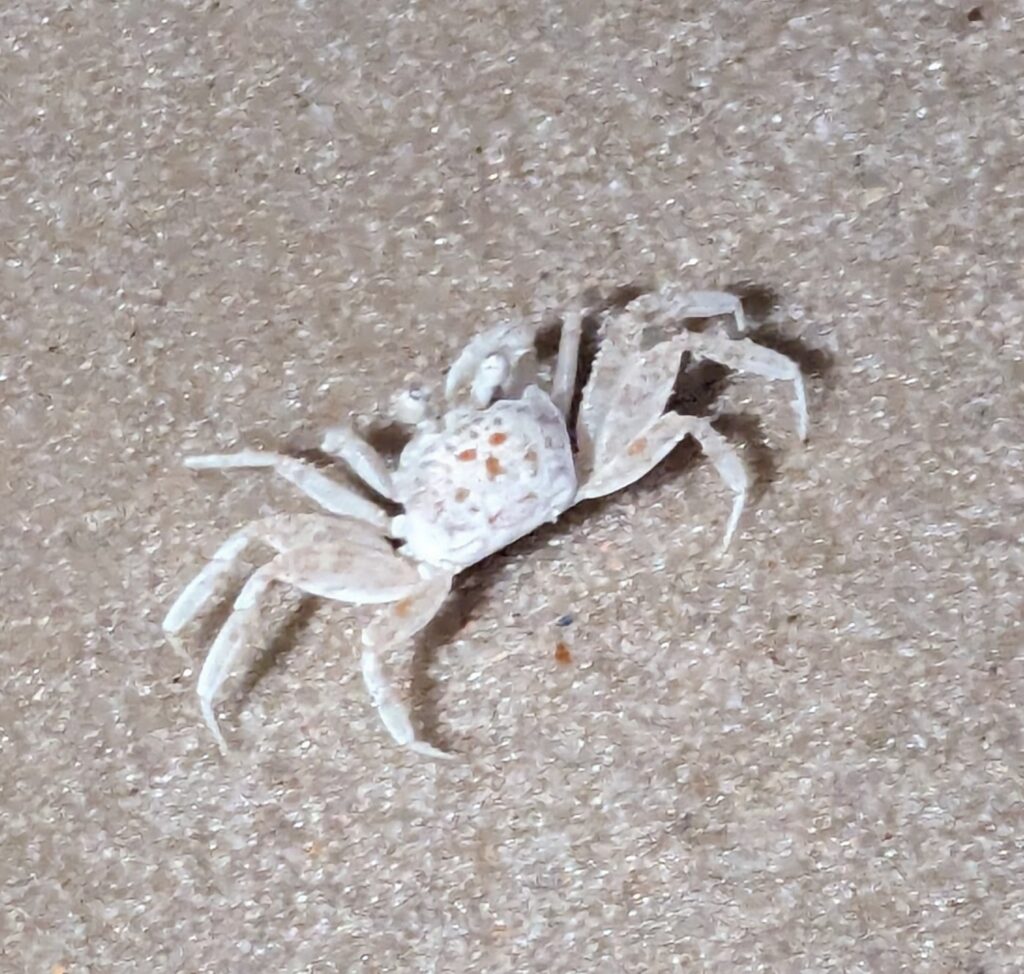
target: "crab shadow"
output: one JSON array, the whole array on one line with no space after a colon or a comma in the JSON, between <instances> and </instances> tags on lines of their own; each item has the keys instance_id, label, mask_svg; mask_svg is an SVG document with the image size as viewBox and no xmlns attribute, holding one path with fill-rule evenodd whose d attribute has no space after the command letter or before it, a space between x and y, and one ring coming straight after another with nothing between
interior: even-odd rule
<instances>
[{"instance_id":1,"label":"crab shadow","mask_svg":"<svg viewBox=\"0 0 1024 974\"><path fill-rule=\"evenodd\" d=\"M253 689L274 669L296 644L305 631L310 626L318 608L319 600L316 596L301 594L284 622L274 630L262 648L256 648L252 662L240 683L236 699L248 696Z\"/></svg>"},{"instance_id":2,"label":"crab shadow","mask_svg":"<svg viewBox=\"0 0 1024 974\"><path fill-rule=\"evenodd\" d=\"M632 485L607 497L584 501L556 520L461 573L454 581L452 591L438 615L414 639L408 674L413 720L423 738L443 748L449 746L442 733L439 718L442 691L431 670L437 648L452 642L467 624L496 579L509 563L521 560L548 546L553 539L576 532L585 522L630 499L664 487L692 469L703 454L691 437L679 444L661 463ZM714 407L729 381L730 371L716 362L684 360L666 408L671 411L711 418L715 428L731 441L743 446L746 464L752 475L749 502L759 501L777 477L778 466L760 417L747 413L715 414ZM254 661L238 695L248 694L281 661L313 619L318 601L312 597L302 597L286 623L280 626ZM747 333L754 341L788 356L799 364L805 376L824 378L833 364L829 354L763 323ZM748 317L755 325L769 316L779 303L773 289L743 281L726 289L740 297ZM588 381L598 346L597 322L585 320L576 390L569 419L572 430L582 391ZM384 453L398 454L408 438L408 429L395 426L373 428L370 439ZM613 289L602 301L588 302L603 311L623 307L651 288L635 284ZM537 350L542 360L556 352L561 322L555 321L539 330ZM332 459L317 449L296 449L286 451L323 466L333 465ZM711 319L687 322L697 331L712 325Z\"/></svg>"}]
</instances>

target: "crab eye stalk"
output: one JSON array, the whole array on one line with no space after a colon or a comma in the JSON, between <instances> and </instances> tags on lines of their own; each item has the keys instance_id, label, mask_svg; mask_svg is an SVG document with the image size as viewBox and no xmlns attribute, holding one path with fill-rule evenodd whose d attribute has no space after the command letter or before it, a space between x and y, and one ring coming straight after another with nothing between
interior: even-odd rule
<instances>
[{"instance_id":1,"label":"crab eye stalk","mask_svg":"<svg viewBox=\"0 0 1024 974\"><path fill-rule=\"evenodd\" d=\"M399 392L393 399L391 406L391 412L397 422L406 425L414 426L425 420L431 413L430 393L426 388L418 387Z\"/></svg>"}]
</instances>

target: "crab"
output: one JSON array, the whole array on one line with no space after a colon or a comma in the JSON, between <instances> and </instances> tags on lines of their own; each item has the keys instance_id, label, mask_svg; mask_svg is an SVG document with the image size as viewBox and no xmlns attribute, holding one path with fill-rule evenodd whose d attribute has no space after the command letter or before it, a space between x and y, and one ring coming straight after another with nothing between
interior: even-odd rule
<instances>
[{"instance_id":1,"label":"crab","mask_svg":"<svg viewBox=\"0 0 1024 974\"><path fill-rule=\"evenodd\" d=\"M467 345L448 370L440 406L429 392L413 390L396 397L392 418L412 428L411 436L393 464L350 425L327 430L320 447L374 493L402 510L397 514L306 461L280 453L258 450L190 457L184 462L192 469L268 468L294 485L325 513L270 516L248 524L225 541L174 602L162 625L169 639L179 646L183 629L213 602L249 547L259 542L277 553L248 577L205 659L196 685L202 716L221 749L228 750L213 709L215 701L253 636L266 593L278 582L341 603L380 606L362 633L361 666L363 681L387 731L397 744L434 758L452 757L417 736L407 707L392 684L381 660L384 649L411 641L439 612L458 574L584 501L614 493L641 478L687 437L694 437L734 497L722 544L729 546L744 508L749 477L737 452L706 418L665 410L684 359L709 361L768 379L792 382L798 435L807 438L807 408L802 375L795 361L746 337L748 324L739 298L725 291L690 292L671 287L640 296L618 308L577 305L563 315L554 369L542 371L536 352L540 320L506 321L480 334ZM570 432L584 321L597 321L600 343L576 409L574 436ZM732 316L739 337L679 327L684 319Z\"/></svg>"}]
</instances>

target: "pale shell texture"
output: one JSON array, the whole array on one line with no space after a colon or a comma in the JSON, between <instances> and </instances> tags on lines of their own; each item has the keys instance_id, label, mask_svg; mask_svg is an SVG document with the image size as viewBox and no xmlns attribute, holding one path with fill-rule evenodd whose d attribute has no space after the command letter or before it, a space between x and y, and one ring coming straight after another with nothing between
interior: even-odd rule
<instances>
[{"instance_id":1,"label":"pale shell texture","mask_svg":"<svg viewBox=\"0 0 1024 974\"><path fill-rule=\"evenodd\" d=\"M562 417L543 396L526 394L523 401L506 400L495 404L482 416L472 413L456 419L449 429L419 439L404 450L396 485L408 519L424 526L421 533L407 535L409 554L436 563L471 564L558 516L576 494L576 476L568 433Z\"/></svg>"}]
</instances>

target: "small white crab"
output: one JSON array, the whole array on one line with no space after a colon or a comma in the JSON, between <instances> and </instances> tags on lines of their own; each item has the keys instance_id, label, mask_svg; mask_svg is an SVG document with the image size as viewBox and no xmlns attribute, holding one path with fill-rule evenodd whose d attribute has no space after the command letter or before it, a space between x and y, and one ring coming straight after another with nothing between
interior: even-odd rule
<instances>
[{"instance_id":1,"label":"small white crab","mask_svg":"<svg viewBox=\"0 0 1024 974\"><path fill-rule=\"evenodd\" d=\"M738 297L723 292L687 292L669 288L637 298L618 311L599 310L601 342L579 404L574 452L567 423L576 384L584 309L565 314L549 391L544 391L535 353L538 323L523 321L498 325L472 340L451 367L444 386L444 413L433 414L426 397L407 393L399 419L416 426L395 467L349 427L333 429L324 436L322 450L340 460L373 491L404 509L392 518L381 507L299 459L262 450L194 457L185 461L193 470L269 466L332 515L283 515L252 522L227 540L174 603L162 625L172 641L214 597L222 580L253 542L263 542L278 553L248 578L206 658L197 686L203 716L222 749L227 748L214 716L214 701L246 644L268 588L284 581L307 593L348 603L385 605L363 632L362 677L385 725L396 742L433 757L451 757L416 737L407 709L388 680L380 659L381 648L409 640L437 614L458 573L552 520L582 500L610 494L640 479L688 435L695 438L735 496L723 543L729 545L744 505L749 478L739 456L706 419L665 411L685 354L793 385L800 438L806 438L807 410L801 373L792 359L749 340L681 329L648 348L643 342L646 328L680 323L683 319L732 315L741 334L748 328Z\"/></svg>"}]
</instances>

